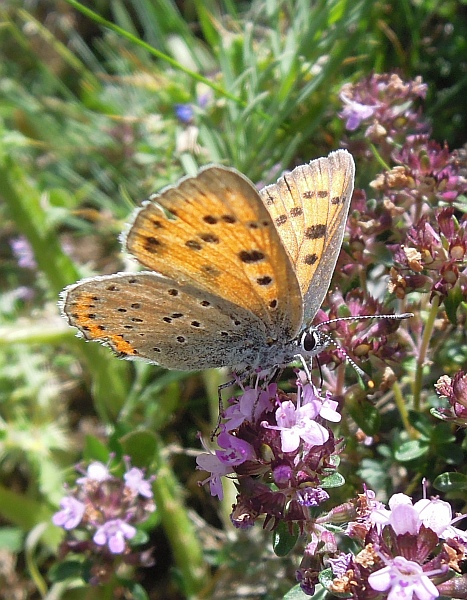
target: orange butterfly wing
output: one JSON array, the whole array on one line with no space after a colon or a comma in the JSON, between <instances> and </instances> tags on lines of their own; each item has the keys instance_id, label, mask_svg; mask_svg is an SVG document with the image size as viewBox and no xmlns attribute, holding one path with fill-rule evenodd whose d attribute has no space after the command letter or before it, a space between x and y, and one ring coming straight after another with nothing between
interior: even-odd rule
<instances>
[{"instance_id":1,"label":"orange butterfly wing","mask_svg":"<svg viewBox=\"0 0 467 600\"><path fill-rule=\"evenodd\" d=\"M302 324L303 302L293 266L269 213L252 183L234 169L213 166L203 169L195 178L185 178L176 186L167 188L150 198L136 214L124 241L127 249L144 266L182 284L188 284L215 294L233 304L250 311L260 319L271 339L293 339Z\"/></svg>"},{"instance_id":2,"label":"orange butterfly wing","mask_svg":"<svg viewBox=\"0 0 467 600\"><path fill-rule=\"evenodd\" d=\"M79 328L85 339L98 341L111 348L122 358L141 358L171 369L194 370L223 366L253 365L257 362L258 350L266 345L265 333L258 318L252 312L220 298L215 294L185 285L152 272L142 272L132 274L122 273L83 280L65 289L62 296L62 310L71 324Z\"/></svg>"}]
</instances>

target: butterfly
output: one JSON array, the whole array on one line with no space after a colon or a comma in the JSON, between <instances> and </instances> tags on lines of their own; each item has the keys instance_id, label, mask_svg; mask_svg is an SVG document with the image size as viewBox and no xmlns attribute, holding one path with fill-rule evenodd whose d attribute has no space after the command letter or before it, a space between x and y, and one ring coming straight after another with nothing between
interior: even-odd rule
<instances>
[{"instance_id":1,"label":"butterfly","mask_svg":"<svg viewBox=\"0 0 467 600\"><path fill-rule=\"evenodd\" d=\"M120 358L143 359L170 369L195 370L225 366L237 373L251 374L258 369L271 370L299 359L303 361L315 355L327 344L311 324L326 295L342 243L353 189L355 166L351 154L344 150L338 150L296 168L260 191L241 172L222 166L206 166L194 177L188 177L150 197L135 213L122 239L123 248L148 270L88 278L69 286L62 292L60 305L63 314L85 339L100 342L114 350Z\"/></svg>"}]
</instances>

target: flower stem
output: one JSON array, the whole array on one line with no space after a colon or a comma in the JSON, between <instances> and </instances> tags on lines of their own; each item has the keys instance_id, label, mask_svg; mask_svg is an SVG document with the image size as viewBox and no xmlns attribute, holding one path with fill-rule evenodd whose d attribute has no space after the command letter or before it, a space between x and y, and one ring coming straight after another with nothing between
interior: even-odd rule
<instances>
[{"instance_id":1,"label":"flower stem","mask_svg":"<svg viewBox=\"0 0 467 600\"><path fill-rule=\"evenodd\" d=\"M157 472L157 478L153 485L157 509L160 513L162 525L170 544L177 568L180 574L180 580L183 584L183 592L187 598L194 598L199 597L201 591L209 586L209 573L207 564L204 559L201 544L192 520L189 515L186 507L182 500L183 495L170 464L164 459L163 452L159 449L157 462L160 466Z\"/></svg>"},{"instance_id":2,"label":"flower stem","mask_svg":"<svg viewBox=\"0 0 467 600\"><path fill-rule=\"evenodd\" d=\"M408 417L408 413L407 406L404 400L399 383L396 381L392 387L395 402L401 417L401 419L405 429L408 433L411 438L414 439L417 437L416 431L414 429L411 425Z\"/></svg>"},{"instance_id":3,"label":"flower stem","mask_svg":"<svg viewBox=\"0 0 467 600\"><path fill-rule=\"evenodd\" d=\"M211 421L212 431L216 431L219 426L219 415L222 408L219 404L219 386L230 378L230 373L225 369L210 369L202 373L202 377L205 385L208 398ZM234 481L228 478L224 478L223 485L224 496L221 504L220 515L225 526L231 527L230 515L232 511L232 505L236 503L237 490L235 486Z\"/></svg>"},{"instance_id":4,"label":"flower stem","mask_svg":"<svg viewBox=\"0 0 467 600\"><path fill-rule=\"evenodd\" d=\"M416 368L414 385L413 396L414 396L413 407L415 411L419 411L421 402L421 392L422 388L423 370L425 363L427 352L432 335L435 320L438 312L439 304L439 296L434 296L423 334L422 340L416 364Z\"/></svg>"}]
</instances>

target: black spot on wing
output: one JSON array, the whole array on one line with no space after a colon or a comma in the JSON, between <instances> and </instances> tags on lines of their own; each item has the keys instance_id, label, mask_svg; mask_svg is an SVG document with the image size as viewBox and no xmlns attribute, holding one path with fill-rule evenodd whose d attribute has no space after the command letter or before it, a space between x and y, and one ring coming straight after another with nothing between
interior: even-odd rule
<instances>
[{"instance_id":1,"label":"black spot on wing","mask_svg":"<svg viewBox=\"0 0 467 600\"><path fill-rule=\"evenodd\" d=\"M305 234L305 238L310 239L316 239L323 238L326 234L326 232L327 228L325 224L317 224L311 226L306 229Z\"/></svg>"},{"instance_id":2,"label":"black spot on wing","mask_svg":"<svg viewBox=\"0 0 467 600\"><path fill-rule=\"evenodd\" d=\"M300 207L294 207L289 211L290 217L295 218L301 216L303 213L303 209Z\"/></svg>"},{"instance_id":3,"label":"black spot on wing","mask_svg":"<svg viewBox=\"0 0 467 600\"><path fill-rule=\"evenodd\" d=\"M251 264L255 263L260 262L265 259L265 254L258 250L250 250L248 251L244 250L238 253L239 259L246 264Z\"/></svg>"},{"instance_id":4,"label":"black spot on wing","mask_svg":"<svg viewBox=\"0 0 467 600\"><path fill-rule=\"evenodd\" d=\"M304 264L311 265L315 264L318 259L318 257L316 253L312 253L314 254L308 254L304 256L303 260Z\"/></svg>"},{"instance_id":5,"label":"black spot on wing","mask_svg":"<svg viewBox=\"0 0 467 600\"><path fill-rule=\"evenodd\" d=\"M285 224L286 223L288 218L286 214L282 214L275 218L275 222L278 227L279 227Z\"/></svg>"}]
</instances>

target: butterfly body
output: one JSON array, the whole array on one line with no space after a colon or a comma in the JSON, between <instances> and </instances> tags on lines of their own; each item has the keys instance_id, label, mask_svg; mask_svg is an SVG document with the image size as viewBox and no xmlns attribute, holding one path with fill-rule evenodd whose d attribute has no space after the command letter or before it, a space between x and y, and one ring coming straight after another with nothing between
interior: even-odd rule
<instances>
[{"instance_id":1,"label":"butterfly body","mask_svg":"<svg viewBox=\"0 0 467 600\"><path fill-rule=\"evenodd\" d=\"M62 294L61 308L67 319L86 339L100 341L125 358L140 358L171 369L190 370L227 366L237 371L252 371L257 368L269 369L289 363L299 355L307 357L317 353L318 348L305 348L303 336L324 299L341 245L353 187L354 163L350 154L341 150L296 169L259 193L248 179L233 169L216 166L205 167L195 178L187 178L153 196L137 210L123 238L124 248L149 270L90 278L67 287Z\"/></svg>"}]
</instances>

